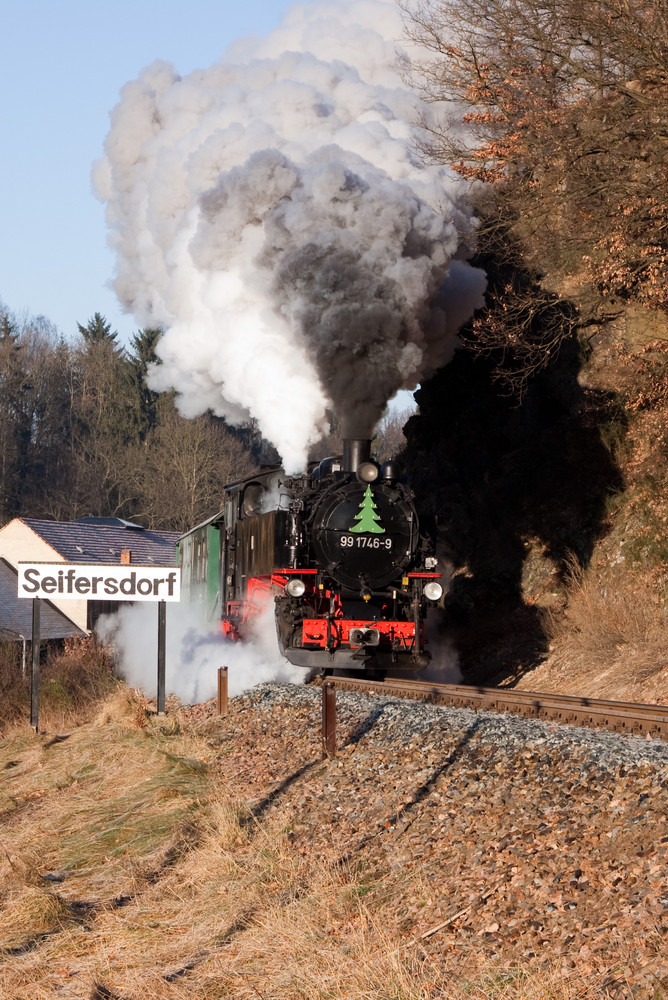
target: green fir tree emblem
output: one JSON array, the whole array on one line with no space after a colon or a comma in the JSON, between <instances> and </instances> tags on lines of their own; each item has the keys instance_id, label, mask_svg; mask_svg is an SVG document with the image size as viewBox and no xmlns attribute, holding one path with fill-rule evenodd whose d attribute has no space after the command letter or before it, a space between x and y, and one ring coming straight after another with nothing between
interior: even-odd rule
<instances>
[{"instance_id":1,"label":"green fir tree emblem","mask_svg":"<svg viewBox=\"0 0 668 1000\"><path fill-rule=\"evenodd\" d=\"M368 484L358 512L354 517L358 524L350 528L350 532L363 533L363 532L374 533L385 533L385 529L379 525L380 517L376 512L376 507L371 490Z\"/></svg>"}]
</instances>

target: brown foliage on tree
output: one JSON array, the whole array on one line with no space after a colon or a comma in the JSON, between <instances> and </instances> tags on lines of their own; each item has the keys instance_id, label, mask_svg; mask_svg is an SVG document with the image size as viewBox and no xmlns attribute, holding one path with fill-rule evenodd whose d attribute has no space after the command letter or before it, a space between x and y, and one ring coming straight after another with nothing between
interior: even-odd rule
<instances>
[{"instance_id":1,"label":"brown foliage on tree","mask_svg":"<svg viewBox=\"0 0 668 1000\"><path fill-rule=\"evenodd\" d=\"M430 53L406 69L436 113L424 118L423 152L471 179L474 192L492 194L493 208L482 200L483 221L491 226L500 216L522 242L526 260L562 275L586 272L602 295L633 298L655 309L668 310L668 9L664 0L452 0L401 0L409 35ZM465 105L465 130L457 124ZM457 102L456 114L447 105L438 102Z\"/></svg>"}]
</instances>

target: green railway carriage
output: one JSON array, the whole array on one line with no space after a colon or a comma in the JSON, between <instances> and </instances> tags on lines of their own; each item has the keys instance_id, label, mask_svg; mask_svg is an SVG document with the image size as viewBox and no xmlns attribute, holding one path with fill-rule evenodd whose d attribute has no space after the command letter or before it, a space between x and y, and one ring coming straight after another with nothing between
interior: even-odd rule
<instances>
[{"instance_id":1,"label":"green railway carriage","mask_svg":"<svg viewBox=\"0 0 668 1000\"><path fill-rule=\"evenodd\" d=\"M181 568L181 583L183 599L205 607L207 620L217 617L220 591L221 551L221 543L224 536L224 518L225 514L223 510L180 537L177 543L178 560Z\"/></svg>"},{"instance_id":2,"label":"green railway carriage","mask_svg":"<svg viewBox=\"0 0 668 1000\"><path fill-rule=\"evenodd\" d=\"M179 537L177 548L182 575L183 599L204 609L208 621L220 621L224 634L237 634L242 621L257 609L248 607L249 581L266 580L269 588L273 569L285 559L284 539L287 510L276 509L279 501L279 468L274 468L260 473L251 479L235 482L225 488L221 511Z\"/></svg>"}]
</instances>

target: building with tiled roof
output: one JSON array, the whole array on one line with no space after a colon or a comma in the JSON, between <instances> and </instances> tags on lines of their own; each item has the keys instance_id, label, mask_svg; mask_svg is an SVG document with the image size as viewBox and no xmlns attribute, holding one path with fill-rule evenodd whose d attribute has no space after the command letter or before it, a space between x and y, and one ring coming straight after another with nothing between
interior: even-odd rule
<instances>
[{"instance_id":1,"label":"building with tiled roof","mask_svg":"<svg viewBox=\"0 0 668 1000\"><path fill-rule=\"evenodd\" d=\"M0 639L22 641L24 644L31 639L32 625L32 601L18 597L17 571L4 560L0 558ZM42 640L55 640L73 636L82 636L87 633L77 627L72 620L52 605L50 601L43 601L40 613L40 635Z\"/></svg>"},{"instance_id":2,"label":"building with tiled roof","mask_svg":"<svg viewBox=\"0 0 668 1000\"><path fill-rule=\"evenodd\" d=\"M140 566L176 566L176 542L179 536L178 532L151 530L118 518L98 518L92 517L70 522L60 522L31 518L15 518L0 529L0 557L16 570L20 562L57 562L98 564L102 565L129 564ZM72 622L77 630L89 631L99 614L116 610L117 603L85 600L59 600L55 597L50 603ZM32 602L22 599L28 608Z\"/></svg>"}]
</instances>

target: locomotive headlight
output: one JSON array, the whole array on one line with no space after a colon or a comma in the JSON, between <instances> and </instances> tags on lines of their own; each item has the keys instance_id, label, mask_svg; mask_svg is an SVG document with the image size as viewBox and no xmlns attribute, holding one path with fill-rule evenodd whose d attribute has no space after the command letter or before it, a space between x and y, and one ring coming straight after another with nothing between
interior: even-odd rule
<instances>
[{"instance_id":1,"label":"locomotive headlight","mask_svg":"<svg viewBox=\"0 0 668 1000\"><path fill-rule=\"evenodd\" d=\"M424 589L424 594L429 600L434 601L439 600L443 593L443 587L437 582L432 580L425 584Z\"/></svg>"},{"instance_id":2,"label":"locomotive headlight","mask_svg":"<svg viewBox=\"0 0 668 1000\"><path fill-rule=\"evenodd\" d=\"M306 587L304 581L298 578L292 578L286 585L286 589L289 595L296 598L300 597L305 593Z\"/></svg>"},{"instance_id":3,"label":"locomotive headlight","mask_svg":"<svg viewBox=\"0 0 668 1000\"><path fill-rule=\"evenodd\" d=\"M380 469L376 463L370 461L366 461L359 464L356 475L359 481L366 483L371 483L376 481L380 473Z\"/></svg>"}]
</instances>

